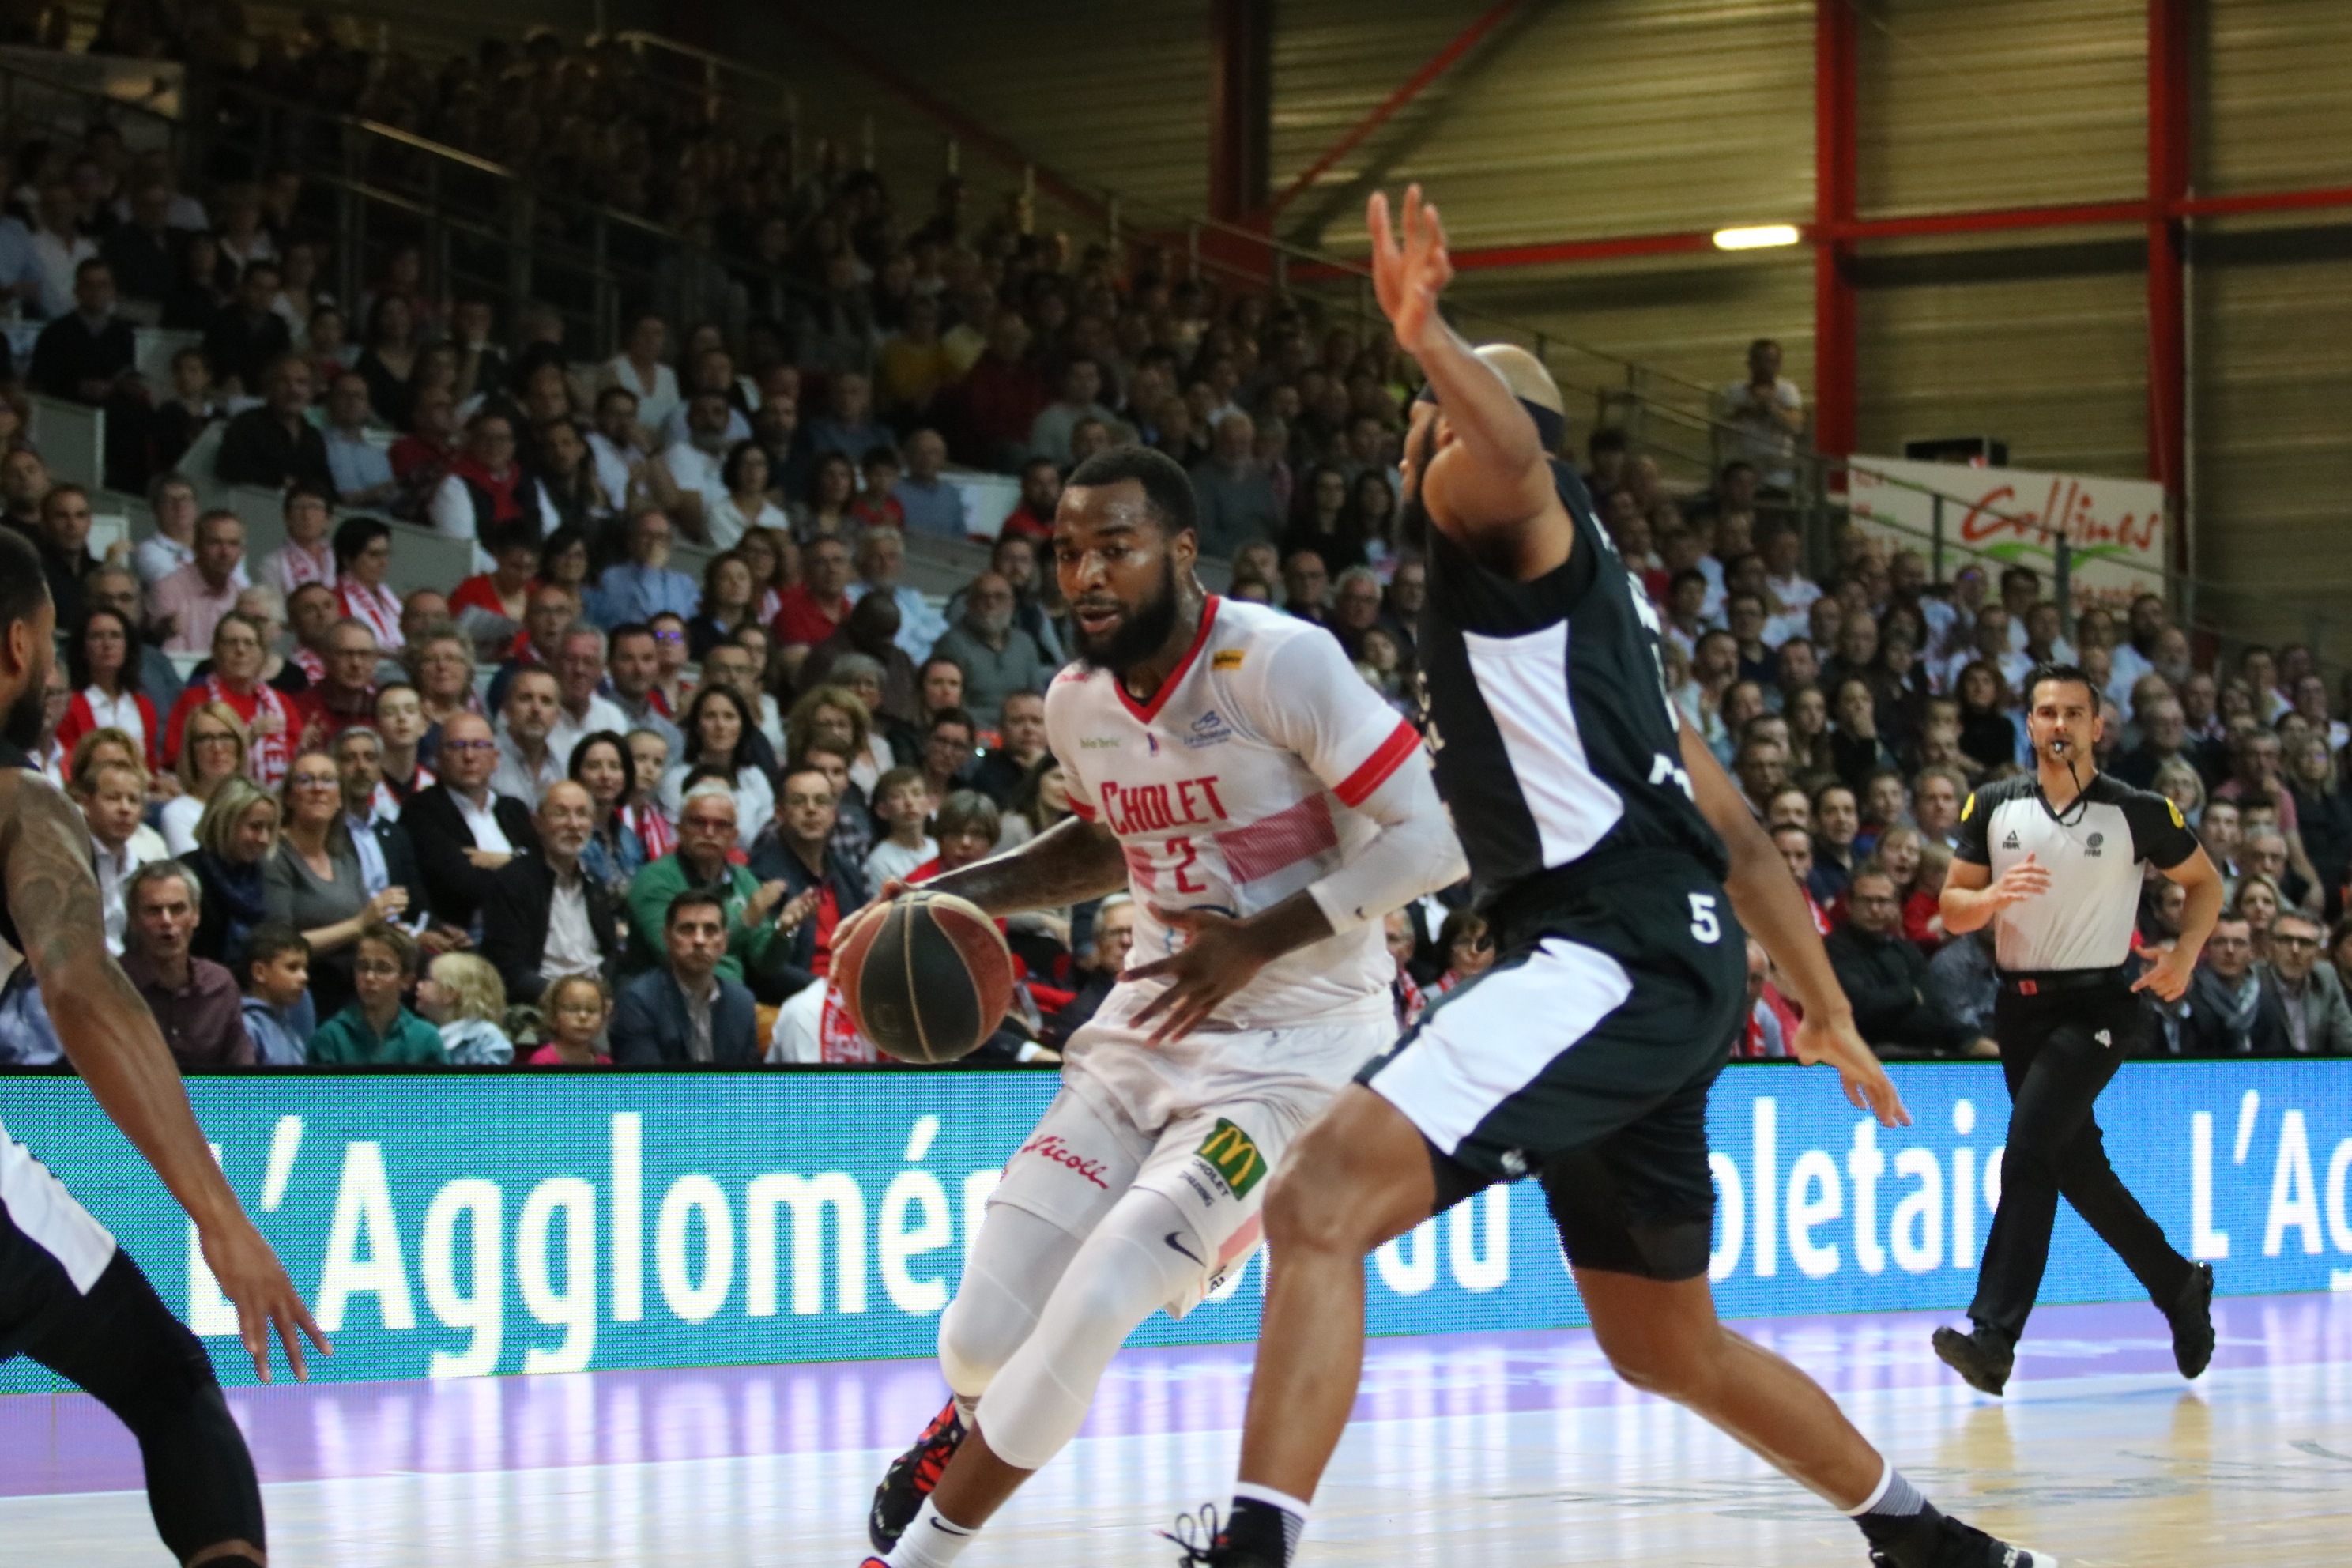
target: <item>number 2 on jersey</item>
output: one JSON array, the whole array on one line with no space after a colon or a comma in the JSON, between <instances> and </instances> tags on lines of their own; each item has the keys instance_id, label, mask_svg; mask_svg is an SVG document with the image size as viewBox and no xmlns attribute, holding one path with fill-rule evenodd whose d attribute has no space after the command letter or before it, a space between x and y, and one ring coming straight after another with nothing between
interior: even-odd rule
<instances>
[{"instance_id":1,"label":"number 2 on jersey","mask_svg":"<svg viewBox=\"0 0 2352 1568\"><path fill-rule=\"evenodd\" d=\"M1167 841L1167 850L1175 862L1172 868L1173 885L1176 891L1186 894L1197 894L1210 891L1208 884L1195 879L1191 874L1200 857L1191 837L1173 837Z\"/></svg>"},{"instance_id":2,"label":"number 2 on jersey","mask_svg":"<svg viewBox=\"0 0 2352 1568\"><path fill-rule=\"evenodd\" d=\"M1691 913L1690 930L1693 936L1701 942L1711 944L1717 942L1721 936L1721 928L1717 910L1717 897L1711 894L1692 893L1687 896Z\"/></svg>"}]
</instances>

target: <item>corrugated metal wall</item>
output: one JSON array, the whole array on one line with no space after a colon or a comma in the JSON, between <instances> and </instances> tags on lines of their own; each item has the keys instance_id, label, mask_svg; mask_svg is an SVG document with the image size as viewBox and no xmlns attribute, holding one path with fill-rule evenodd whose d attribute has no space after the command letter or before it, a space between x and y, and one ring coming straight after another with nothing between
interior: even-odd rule
<instances>
[{"instance_id":1,"label":"corrugated metal wall","mask_svg":"<svg viewBox=\"0 0 2352 1568\"><path fill-rule=\"evenodd\" d=\"M2197 176L2200 195L2352 184L2352 5L2342 0L2207 0L2200 48L2200 81L2209 106L2203 121Z\"/></svg>"},{"instance_id":2,"label":"corrugated metal wall","mask_svg":"<svg viewBox=\"0 0 2352 1568\"><path fill-rule=\"evenodd\" d=\"M1361 244L1362 195L1371 183L1421 180L1443 194L1451 236L1464 247L1675 230L1740 221L1800 221L1811 211L1811 0L1584 0L1525 6L1472 55L1383 128L1287 216L1344 247ZM1278 190L1484 9L1482 5L1428 6L1403 0L1284 0L1276 9L1274 172Z\"/></svg>"},{"instance_id":3,"label":"corrugated metal wall","mask_svg":"<svg viewBox=\"0 0 2352 1568\"><path fill-rule=\"evenodd\" d=\"M2308 636L2308 609L2352 588L2352 447L2344 411L2352 407L2352 214L2336 212L2198 222L2193 249L2191 349L2200 574L2231 583L2231 613L2269 620L2269 636ZM2200 54L2209 110L2204 117L2196 188L2205 195L2352 184L2352 6L2336 0L2211 0ZM2343 626L2327 636L2324 650L2338 661L2352 655Z\"/></svg>"},{"instance_id":4,"label":"corrugated metal wall","mask_svg":"<svg viewBox=\"0 0 2352 1568\"><path fill-rule=\"evenodd\" d=\"M1899 454L1906 440L1982 435L2007 440L2014 465L2052 470L2129 476L2144 473L2147 460L2146 293L2141 271L2100 268L2066 275L1903 283L1864 288L1859 300L1858 447L1872 454Z\"/></svg>"},{"instance_id":5,"label":"corrugated metal wall","mask_svg":"<svg viewBox=\"0 0 2352 1568\"><path fill-rule=\"evenodd\" d=\"M1197 214L1206 205L1210 40L1207 0L1166 0L1157 5L1106 6L1089 0L991 0L985 5L919 5L908 0L882 1L826 9L826 22L965 113L1077 180L1117 188L1134 200L1181 215ZM804 90L804 121L837 99L836 119L853 124L862 109L877 112L877 132L914 142L917 165L937 172L940 132L866 77L845 67L764 6L730 7L720 20L732 45L756 64L773 58L793 60L811 85ZM992 186L1004 176L967 151L965 171Z\"/></svg>"},{"instance_id":6,"label":"corrugated metal wall","mask_svg":"<svg viewBox=\"0 0 2352 1568\"><path fill-rule=\"evenodd\" d=\"M2147 0L1853 0L1857 20L1859 208L1863 217L2136 198L2146 191Z\"/></svg>"},{"instance_id":7,"label":"corrugated metal wall","mask_svg":"<svg viewBox=\"0 0 2352 1568\"><path fill-rule=\"evenodd\" d=\"M1802 221L1811 213L1811 5L1809 0L1591 0L1526 6L1297 200L1281 219L1286 235L1360 253L1367 194L1420 180L1440 199L1454 246L1466 249L1708 227L1742 221ZM1685 256L1630 265L1464 272L1453 289L1460 304L1704 386L1738 376L1748 342L1761 334L1784 338L1792 375L1811 379L1811 276L1807 257L1788 255ZM1276 12L1273 184L1281 191L1485 8L1418 6L1402 0L1286 0ZM1554 360L1573 393L1624 382L1606 363L1563 353Z\"/></svg>"}]
</instances>

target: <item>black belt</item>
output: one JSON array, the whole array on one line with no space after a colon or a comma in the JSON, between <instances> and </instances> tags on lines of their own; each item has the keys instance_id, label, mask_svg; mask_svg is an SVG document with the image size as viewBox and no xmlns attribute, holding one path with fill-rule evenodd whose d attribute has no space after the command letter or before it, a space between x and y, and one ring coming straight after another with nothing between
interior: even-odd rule
<instances>
[{"instance_id":1,"label":"black belt","mask_svg":"<svg viewBox=\"0 0 2352 1568\"><path fill-rule=\"evenodd\" d=\"M2021 972L2002 971L1999 973L2000 986L2007 994L2026 997L2116 987L2128 983L2126 971L2119 967Z\"/></svg>"}]
</instances>

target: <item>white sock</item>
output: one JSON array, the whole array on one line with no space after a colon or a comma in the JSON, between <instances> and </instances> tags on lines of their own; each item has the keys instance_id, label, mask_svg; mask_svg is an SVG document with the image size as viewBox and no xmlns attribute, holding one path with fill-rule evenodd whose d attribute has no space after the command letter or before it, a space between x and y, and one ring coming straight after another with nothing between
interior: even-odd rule
<instances>
[{"instance_id":1,"label":"white sock","mask_svg":"<svg viewBox=\"0 0 2352 1568\"><path fill-rule=\"evenodd\" d=\"M893 1568L948 1568L977 1535L977 1529L957 1525L939 1516L933 1499L926 1497L918 1513L885 1560Z\"/></svg>"},{"instance_id":2,"label":"white sock","mask_svg":"<svg viewBox=\"0 0 2352 1568\"><path fill-rule=\"evenodd\" d=\"M1313 1508L1310 1503L1269 1487L1244 1480L1235 1482L1234 1498L1258 1501L1281 1510L1296 1517L1303 1523L1311 1520Z\"/></svg>"}]
</instances>

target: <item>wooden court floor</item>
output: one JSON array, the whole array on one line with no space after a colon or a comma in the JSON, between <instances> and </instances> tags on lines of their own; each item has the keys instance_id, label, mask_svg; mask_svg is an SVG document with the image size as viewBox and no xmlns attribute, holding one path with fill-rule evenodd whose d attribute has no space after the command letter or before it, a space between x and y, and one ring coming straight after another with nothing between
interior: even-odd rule
<instances>
[{"instance_id":1,"label":"wooden court floor","mask_svg":"<svg viewBox=\"0 0 2352 1568\"><path fill-rule=\"evenodd\" d=\"M273 1563L492 1568L565 1564L853 1566L863 1554L862 1513L879 1467L937 1405L936 1374L925 1362L887 1362L240 1392L233 1399L265 1474ZM2352 1562L2352 1293L2224 1300L2216 1366L2193 1386L2172 1373L2161 1321L2145 1305L2044 1308L2006 1400L1989 1400L1957 1384L1926 1350L1932 1314L1811 1318L1738 1325L1812 1371L1933 1500L1999 1533L2092 1568L2340 1568ZM1301 1563L1499 1568L1604 1563L1753 1568L1864 1562L1854 1530L1691 1416L1618 1385L1584 1332L1564 1331L1376 1341L1355 1423L1321 1495ZM1116 1364L1085 1436L1011 1506L962 1560L972 1568L1173 1563L1176 1550L1155 1536L1180 1509L1228 1495L1248 1367L1248 1346L1130 1352ZM100 1568L167 1563L145 1514L134 1447L89 1400L72 1395L0 1398L0 1561Z\"/></svg>"}]
</instances>

